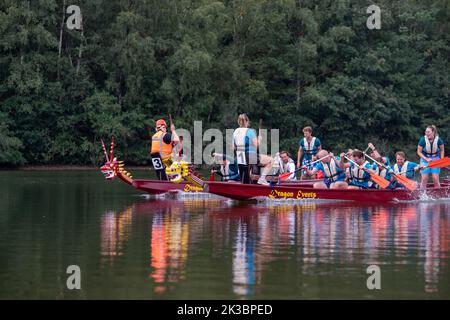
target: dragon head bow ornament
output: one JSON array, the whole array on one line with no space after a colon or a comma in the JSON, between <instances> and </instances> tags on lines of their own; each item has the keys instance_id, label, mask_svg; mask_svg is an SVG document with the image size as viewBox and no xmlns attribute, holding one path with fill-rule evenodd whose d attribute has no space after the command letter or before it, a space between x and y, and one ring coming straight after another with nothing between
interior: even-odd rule
<instances>
[{"instance_id":1,"label":"dragon head bow ornament","mask_svg":"<svg viewBox=\"0 0 450 320\"><path fill-rule=\"evenodd\" d=\"M129 184L132 184L133 180L131 174L124 169L123 161L118 161L114 154L115 139L113 136L111 143L109 156L106 150L103 140L101 141L103 150L106 158L106 162L100 169L104 176L106 180L111 181L117 177Z\"/></svg>"}]
</instances>

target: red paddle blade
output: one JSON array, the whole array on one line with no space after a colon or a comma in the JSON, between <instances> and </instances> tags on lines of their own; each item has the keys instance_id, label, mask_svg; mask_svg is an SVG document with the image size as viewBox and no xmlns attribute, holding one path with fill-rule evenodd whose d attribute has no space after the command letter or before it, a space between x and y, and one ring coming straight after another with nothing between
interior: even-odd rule
<instances>
[{"instance_id":1,"label":"red paddle blade","mask_svg":"<svg viewBox=\"0 0 450 320\"><path fill-rule=\"evenodd\" d=\"M370 174L372 181L373 181L382 188L385 189L389 186L390 182L384 178L378 175L372 173Z\"/></svg>"},{"instance_id":2,"label":"red paddle blade","mask_svg":"<svg viewBox=\"0 0 450 320\"><path fill-rule=\"evenodd\" d=\"M395 178L396 176L397 181L407 188L408 190L412 191L416 189L417 187L416 183L412 180L411 180L404 176L400 175L396 175Z\"/></svg>"},{"instance_id":3,"label":"red paddle blade","mask_svg":"<svg viewBox=\"0 0 450 320\"><path fill-rule=\"evenodd\" d=\"M280 175L279 176L279 180L284 181L288 179L292 174L292 172L287 172L285 173L284 173Z\"/></svg>"},{"instance_id":4,"label":"red paddle blade","mask_svg":"<svg viewBox=\"0 0 450 320\"><path fill-rule=\"evenodd\" d=\"M440 168L445 167L450 165L450 158L448 157L444 157L444 158L437 160L429 162L429 163L427 167L430 168Z\"/></svg>"}]
</instances>

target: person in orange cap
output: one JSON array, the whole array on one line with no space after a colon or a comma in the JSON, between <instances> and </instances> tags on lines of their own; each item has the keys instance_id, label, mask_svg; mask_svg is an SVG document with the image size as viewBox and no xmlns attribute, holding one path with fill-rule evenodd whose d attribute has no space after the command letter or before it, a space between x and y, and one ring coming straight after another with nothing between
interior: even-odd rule
<instances>
[{"instance_id":1,"label":"person in orange cap","mask_svg":"<svg viewBox=\"0 0 450 320\"><path fill-rule=\"evenodd\" d=\"M179 143L179 138L175 130L175 126L172 122L170 127L171 133L167 133L167 125L164 119L160 119L156 121L156 133L152 137L151 148L150 152L153 166L156 172L157 176L159 180L168 180L164 169L172 164L172 148Z\"/></svg>"}]
</instances>

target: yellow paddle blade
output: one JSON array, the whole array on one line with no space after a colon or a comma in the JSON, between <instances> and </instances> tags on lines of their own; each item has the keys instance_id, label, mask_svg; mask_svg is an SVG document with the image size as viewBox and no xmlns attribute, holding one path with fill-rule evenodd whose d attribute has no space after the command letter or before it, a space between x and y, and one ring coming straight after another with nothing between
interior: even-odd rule
<instances>
[{"instance_id":1,"label":"yellow paddle blade","mask_svg":"<svg viewBox=\"0 0 450 320\"><path fill-rule=\"evenodd\" d=\"M450 165L450 158L448 157L444 157L444 158L437 160L429 162L427 166L429 168L440 168L445 167Z\"/></svg>"},{"instance_id":2,"label":"yellow paddle blade","mask_svg":"<svg viewBox=\"0 0 450 320\"><path fill-rule=\"evenodd\" d=\"M371 173L370 174L372 181L379 185L381 188L385 189L389 186L390 182L384 178L378 175Z\"/></svg>"},{"instance_id":3,"label":"yellow paddle blade","mask_svg":"<svg viewBox=\"0 0 450 320\"><path fill-rule=\"evenodd\" d=\"M417 187L416 183L412 180L411 180L404 176L400 175L395 175L397 181L407 188L407 189L412 191L416 189Z\"/></svg>"}]
</instances>

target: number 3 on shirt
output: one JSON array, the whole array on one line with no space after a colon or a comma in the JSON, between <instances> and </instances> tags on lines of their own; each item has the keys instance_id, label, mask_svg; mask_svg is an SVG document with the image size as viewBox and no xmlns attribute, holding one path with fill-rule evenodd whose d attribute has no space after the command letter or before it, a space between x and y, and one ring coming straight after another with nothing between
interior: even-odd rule
<instances>
[{"instance_id":1,"label":"number 3 on shirt","mask_svg":"<svg viewBox=\"0 0 450 320\"><path fill-rule=\"evenodd\" d=\"M155 170L159 170L163 169L163 167L162 160L159 158L152 158L152 160L153 166Z\"/></svg>"},{"instance_id":2,"label":"number 3 on shirt","mask_svg":"<svg viewBox=\"0 0 450 320\"><path fill-rule=\"evenodd\" d=\"M245 151L237 151L236 153L237 159L237 163L240 165L245 165L247 164L245 155Z\"/></svg>"}]
</instances>

